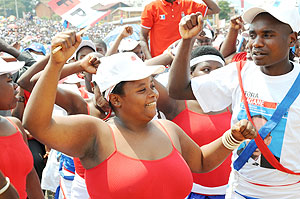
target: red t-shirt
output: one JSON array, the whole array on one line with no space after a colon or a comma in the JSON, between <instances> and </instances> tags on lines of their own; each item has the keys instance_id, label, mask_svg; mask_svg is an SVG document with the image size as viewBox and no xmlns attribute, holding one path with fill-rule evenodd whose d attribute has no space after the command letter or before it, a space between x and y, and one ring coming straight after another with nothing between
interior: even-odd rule
<instances>
[{"instance_id":1,"label":"red t-shirt","mask_svg":"<svg viewBox=\"0 0 300 199\"><path fill-rule=\"evenodd\" d=\"M207 10L208 9L206 5L197 3L191 0L177 0L172 3L174 4L168 2L164 0L156 0L146 5L141 17L141 27L150 30L150 48L152 57L159 55L170 45L177 40L181 38L178 25L180 21L183 16L198 12L201 12L203 16L206 16Z\"/></svg>"}]
</instances>

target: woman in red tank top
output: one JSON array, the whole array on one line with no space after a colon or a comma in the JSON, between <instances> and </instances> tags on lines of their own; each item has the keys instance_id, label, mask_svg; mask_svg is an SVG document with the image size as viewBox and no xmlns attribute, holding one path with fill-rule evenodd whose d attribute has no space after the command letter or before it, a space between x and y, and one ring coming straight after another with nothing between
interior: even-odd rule
<instances>
[{"instance_id":1,"label":"woman in red tank top","mask_svg":"<svg viewBox=\"0 0 300 199\"><path fill-rule=\"evenodd\" d=\"M56 94L56 99L55 103L62 108L67 111L68 115L85 114L93 116L101 119L105 121L110 117L113 116L112 111L107 101L103 97L98 87L95 82L90 82L94 95L89 98L87 92L81 87L80 95L70 90L58 87ZM77 51L77 56L79 60L74 63L67 64L63 67L61 76L60 77L60 81L66 77L75 73L83 72L84 65L88 65L89 61L92 57L97 57L101 59L102 55L98 53L92 53L94 49L88 48L83 48L86 46L82 46L81 49ZM75 170L75 177L72 183L72 191L71 189L72 198L89 198L87 192L84 182L85 170L81 163L79 158L73 158L74 162ZM49 59L49 57L43 61L39 62L31 67L32 70L27 70L19 79L18 83L21 87L27 91L32 92L32 89L38 80L39 76L35 74L44 69ZM79 194L77 193L80 192L85 196ZM78 71L79 67L82 71ZM79 187L75 185L79 184ZM77 190L78 187L81 189Z\"/></svg>"},{"instance_id":2,"label":"woman in red tank top","mask_svg":"<svg viewBox=\"0 0 300 199\"><path fill-rule=\"evenodd\" d=\"M151 198L185 198L189 193L192 186L192 178L190 170L194 172L206 172L218 166L242 140L255 138L256 134L253 126L246 120L240 122L231 130L226 132L227 137L220 138L205 147L201 148L196 144L175 124L167 120L151 121L156 113L156 104L158 96L151 74L156 74L163 71L164 66L147 66L133 53L122 53L102 58L95 79L101 91L105 92L105 96L117 116L110 122L104 122L98 118L87 115L78 115L63 117L52 117L53 106L55 102L55 96L57 84L60 75L61 69L66 61L73 53L81 40L80 35L75 35L75 32L66 32L57 35L52 42L52 51L58 46L63 47L57 53L51 53L51 57L42 75L34 88L24 113L24 125L31 131L33 136L53 148L74 157L79 157L83 166L87 169L86 174L87 187L91 198ZM95 72L93 66L97 67L99 62L91 59L91 65L86 69L90 72Z\"/></svg>"},{"instance_id":3,"label":"woman in red tank top","mask_svg":"<svg viewBox=\"0 0 300 199\"><path fill-rule=\"evenodd\" d=\"M196 142L200 147L213 141L222 136L223 132L230 128L231 114L228 108L220 112L216 112L204 113L197 100L176 100L170 97L164 86L157 82L156 83L156 87L160 94L158 101L158 110L162 111L167 119L171 120L184 130L184 132ZM226 159L218 168L208 173L193 173L193 177L194 183L192 191L189 197L192 198L197 197L194 195L201 195L200 198L213 198L224 199L228 180L231 169L230 167L231 161L231 155L226 158ZM225 62L224 58L218 50L211 46L201 46L196 48L192 51L190 64L191 70L191 76L195 77L207 74L214 70L224 66Z\"/></svg>"},{"instance_id":4,"label":"woman in red tank top","mask_svg":"<svg viewBox=\"0 0 300 199\"><path fill-rule=\"evenodd\" d=\"M39 180L35 170L33 167L33 157L27 145L26 133L19 120L13 117L4 117L0 116L0 167L0 198L16 198L17 194L22 199L26 199L27 195L31 198L43 198L43 194L41 190ZM16 107L18 100L16 96L19 93L16 91L17 85L13 82L11 74L15 72L24 65L21 63L7 63L0 57L0 88L1 92L0 105L0 110L10 110ZM18 193L14 192L14 187Z\"/></svg>"}]
</instances>

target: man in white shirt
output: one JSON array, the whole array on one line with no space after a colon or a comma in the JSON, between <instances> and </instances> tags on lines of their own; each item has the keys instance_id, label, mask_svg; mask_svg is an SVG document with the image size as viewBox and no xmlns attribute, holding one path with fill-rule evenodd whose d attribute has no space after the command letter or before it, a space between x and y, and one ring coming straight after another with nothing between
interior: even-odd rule
<instances>
[{"instance_id":1,"label":"man in white shirt","mask_svg":"<svg viewBox=\"0 0 300 199\"><path fill-rule=\"evenodd\" d=\"M267 5L267 7L252 7L243 14L243 21L250 23L249 39L248 45L253 61L247 61L240 72L251 115L258 114L264 115L269 120L277 106L283 99L300 73L300 65L289 61L289 51L294 45L297 40L297 33L300 29L300 17L296 7L277 2L273 5ZM229 185L226 196L229 199L259 198L268 199L291 199L300 198L300 176L291 173L300 173L300 138L299 134L300 130L299 122L300 114L300 100L298 96L276 126L271 132L272 140L268 147L272 153L283 167L289 169L290 173L282 172L272 167L252 165L249 161L239 170L232 169ZM171 97L179 99L197 99L204 112L217 111L222 110L231 104L233 112L232 117L232 124L248 117L241 99L242 95L239 83L236 62L214 71L208 75L198 77L191 80L189 74L189 54L195 37L202 29L202 17L197 14L192 14L181 21L179 28L182 38L179 48L170 70L169 93ZM233 153L233 160L238 159L237 149Z\"/></svg>"}]
</instances>

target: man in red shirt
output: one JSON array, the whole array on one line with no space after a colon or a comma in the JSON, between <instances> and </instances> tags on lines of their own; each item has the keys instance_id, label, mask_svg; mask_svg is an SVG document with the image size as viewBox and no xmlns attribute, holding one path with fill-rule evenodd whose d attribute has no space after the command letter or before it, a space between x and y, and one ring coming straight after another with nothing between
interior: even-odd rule
<instances>
[{"instance_id":1,"label":"man in red shirt","mask_svg":"<svg viewBox=\"0 0 300 199\"><path fill-rule=\"evenodd\" d=\"M182 17L183 17L192 13L201 12L203 16L214 14L218 13L220 10L217 4L212 0L203 0L204 4L200 4L195 2L191 0L156 0L146 5L141 17L141 41L148 43L148 38L150 35L150 44L151 56L154 57L161 54L167 47L177 40L181 38L179 32L178 25ZM144 53L150 53L149 51Z\"/></svg>"}]
</instances>

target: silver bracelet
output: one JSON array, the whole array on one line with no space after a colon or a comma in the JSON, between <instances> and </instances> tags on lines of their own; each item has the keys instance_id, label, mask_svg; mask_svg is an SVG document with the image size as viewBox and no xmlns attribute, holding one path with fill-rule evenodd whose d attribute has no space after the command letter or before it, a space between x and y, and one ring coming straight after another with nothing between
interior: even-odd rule
<instances>
[{"instance_id":1,"label":"silver bracelet","mask_svg":"<svg viewBox=\"0 0 300 199\"><path fill-rule=\"evenodd\" d=\"M3 193L9 188L10 184L10 179L7 177L5 178L7 183L6 184L3 188L0 189L0 195Z\"/></svg>"}]
</instances>

